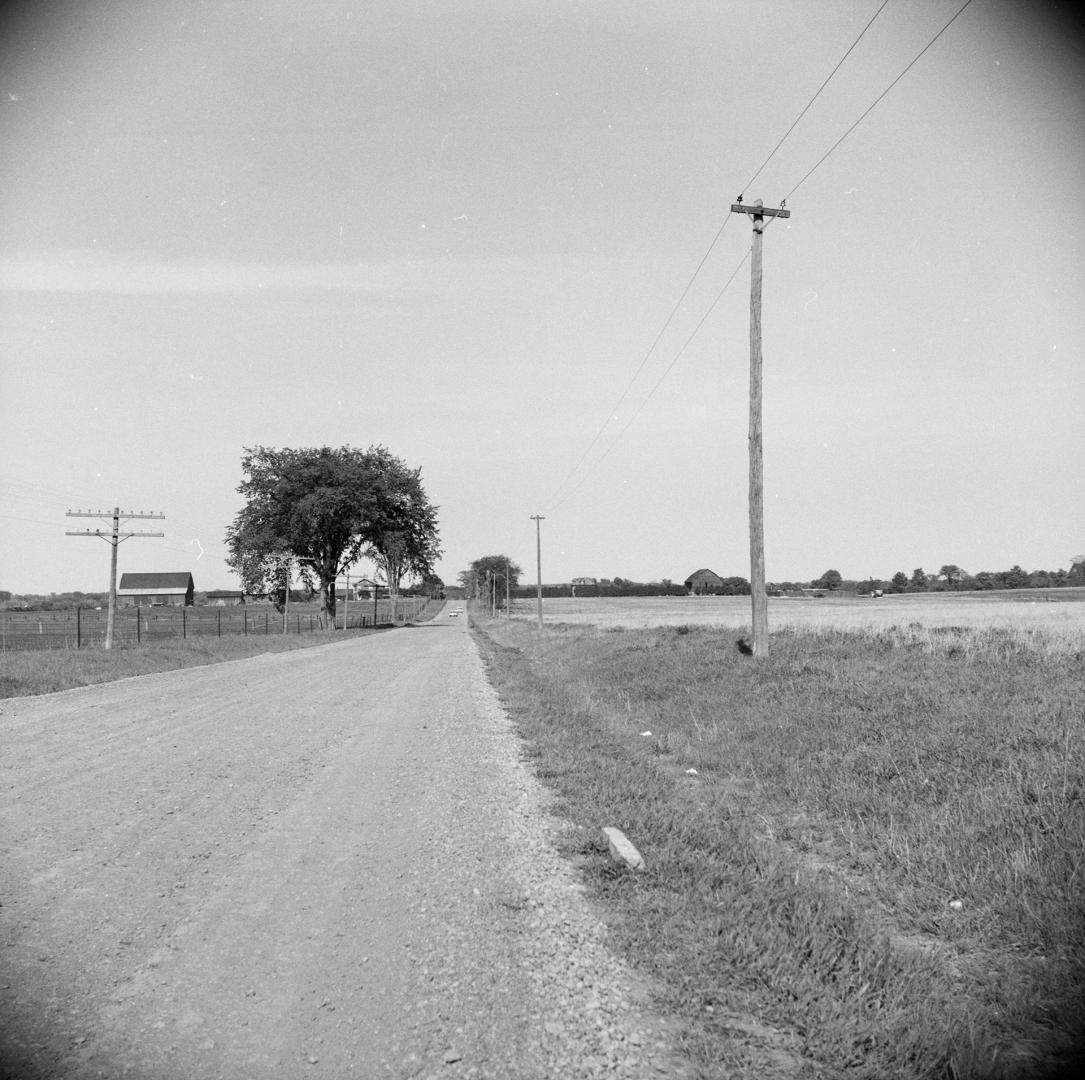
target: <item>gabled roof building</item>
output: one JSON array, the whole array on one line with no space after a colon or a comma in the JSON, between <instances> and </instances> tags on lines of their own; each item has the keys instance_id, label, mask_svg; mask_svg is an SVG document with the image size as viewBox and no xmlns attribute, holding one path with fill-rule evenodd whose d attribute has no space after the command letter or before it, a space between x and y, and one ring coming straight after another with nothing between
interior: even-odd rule
<instances>
[{"instance_id":1,"label":"gabled roof building","mask_svg":"<svg viewBox=\"0 0 1085 1080\"><path fill-rule=\"evenodd\" d=\"M710 594L724 586L724 580L718 575L709 569L699 569L689 576L684 582L684 586L690 594L695 595Z\"/></svg>"},{"instance_id":2,"label":"gabled roof building","mask_svg":"<svg viewBox=\"0 0 1085 1080\"><path fill-rule=\"evenodd\" d=\"M118 602L124 606L191 606L194 601L194 582L191 574L187 572L169 573L123 573L117 590Z\"/></svg>"}]
</instances>

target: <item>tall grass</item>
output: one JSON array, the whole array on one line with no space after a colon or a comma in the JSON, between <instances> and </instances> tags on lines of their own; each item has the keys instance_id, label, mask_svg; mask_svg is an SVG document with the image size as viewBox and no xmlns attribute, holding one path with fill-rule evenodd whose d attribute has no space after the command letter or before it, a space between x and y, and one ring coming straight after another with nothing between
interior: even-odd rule
<instances>
[{"instance_id":1,"label":"tall grass","mask_svg":"<svg viewBox=\"0 0 1085 1080\"><path fill-rule=\"evenodd\" d=\"M662 982L665 1005L687 1021L687 1046L708 1074L767 1075L766 1069L818 1072L869 1077L1024 1077L1058 1073L1085 1046L1085 907L1082 900L1085 853L1085 669L1080 644L1034 631L909 627L872 631L789 630L773 635L769 656L754 663L734 650L734 631L684 627L619 632L554 626L542 634L516 623L489 624L483 645L495 680L528 740L536 765L586 839L580 847L593 888L617 911L614 936ZM614 873L595 835L606 823L624 828L649 862L644 875Z\"/></svg>"}]
</instances>

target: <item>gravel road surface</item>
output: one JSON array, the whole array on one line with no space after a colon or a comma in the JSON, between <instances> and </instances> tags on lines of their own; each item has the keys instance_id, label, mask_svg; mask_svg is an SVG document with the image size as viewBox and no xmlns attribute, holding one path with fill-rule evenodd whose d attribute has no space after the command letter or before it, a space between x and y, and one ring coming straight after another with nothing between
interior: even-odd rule
<instances>
[{"instance_id":1,"label":"gravel road surface","mask_svg":"<svg viewBox=\"0 0 1085 1080\"><path fill-rule=\"evenodd\" d=\"M0 703L0 1076L7 1080L52 1077L169 1080L362 1077L627 1078L692 1075L668 1049L667 1028L647 1010L645 990L606 949L604 928L551 844L557 824L545 813L546 794L529 773L463 622L447 620L300 651Z\"/></svg>"}]
</instances>

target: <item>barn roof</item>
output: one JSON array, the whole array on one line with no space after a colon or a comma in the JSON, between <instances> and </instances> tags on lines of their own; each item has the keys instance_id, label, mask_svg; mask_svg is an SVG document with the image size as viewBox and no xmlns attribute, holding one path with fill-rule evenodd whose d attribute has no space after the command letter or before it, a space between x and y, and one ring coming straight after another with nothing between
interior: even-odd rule
<instances>
[{"instance_id":1,"label":"barn roof","mask_svg":"<svg viewBox=\"0 0 1085 1080\"><path fill-rule=\"evenodd\" d=\"M703 568L697 570L686 579L688 581L706 575L719 579L719 575L707 568Z\"/></svg>"},{"instance_id":2,"label":"barn roof","mask_svg":"<svg viewBox=\"0 0 1085 1080\"><path fill-rule=\"evenodd\" d=\"M118 592L150 591L164 593L176 592L185 594L193 585L192 575L187 572L174 572L170 573L122 573Z\"/></svg>"}]
</instances>

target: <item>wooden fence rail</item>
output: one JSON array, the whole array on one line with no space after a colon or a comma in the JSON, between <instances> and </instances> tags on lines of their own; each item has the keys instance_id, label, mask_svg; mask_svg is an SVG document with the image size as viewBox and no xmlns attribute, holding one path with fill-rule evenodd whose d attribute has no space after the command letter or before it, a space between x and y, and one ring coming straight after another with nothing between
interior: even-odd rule
<instances>
[{"instance_id":1,"label":"wooden fence rail","mask_svg":"<svg viewBox=\"0 0 1085 1080\"><path fill-rule=\"evenodd\" d=\"M325 628L320 610L310 605L300 607L292 604L287 617L268 605L242 607L122 608L117 610L114 632L115 645L130 646L201 636L296 634L315 632ZM98 609L79 608L65 611L0 612L0 650L14 650L101 647L105 640L106 612ZM418 616L429 602L423 598L410 597L397 600L394 614L390 600L378 601L375 611L372 601L352 604L347 613L347 628L355 629L405 622ZM336 620L336 628L343 629L343 617L341 608Z\"/></svg>"}]
</instances>

